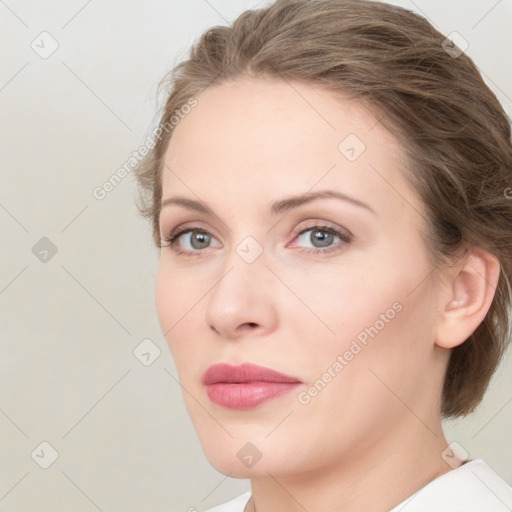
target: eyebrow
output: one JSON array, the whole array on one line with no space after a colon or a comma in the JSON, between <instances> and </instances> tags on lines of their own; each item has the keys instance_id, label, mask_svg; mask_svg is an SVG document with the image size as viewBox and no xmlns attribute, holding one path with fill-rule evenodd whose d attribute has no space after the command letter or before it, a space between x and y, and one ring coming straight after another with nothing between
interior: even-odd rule
<instances>
[{"instance_id":1,"label":"eyebrow","mask_svg":"<svg viewBox=\"0 0 512 512\"><path fill-rule=\"evenodd\" d=\"M323 191L310 192L295 196L290 197L274 202L271 207L270 212L273 216L291 211L293 209L317 199L333 198L345 201L362 208L376 215L376 211L367 204L346 194L331 190L321 190ZM189 210L198 212L210 217L217 216L212 209L202 202L179 196L164 199L161 204L160 211L165 207L173 204L181 206Z\"/></svg>"}]
</instances>

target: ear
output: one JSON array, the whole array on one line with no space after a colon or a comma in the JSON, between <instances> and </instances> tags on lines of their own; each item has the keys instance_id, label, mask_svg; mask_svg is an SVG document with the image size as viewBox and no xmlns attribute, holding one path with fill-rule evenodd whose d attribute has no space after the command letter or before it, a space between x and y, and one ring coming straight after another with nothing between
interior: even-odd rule
<instances>
[{"instance_id":1,"label":"ear","mask_svg":"<svg viewBox=\"0 0 512 512\"><path fill-rule=\"evenodd\" d=\"M452 274L447 285L447 292L443 300L441 315L437 328L435 343L440 347L449 349L459 345L468 339L484 319L492 303L498 283L500 268L499 260L486 250L476 247L468 247L468 251Z\"/></svg>"}]
</instances>

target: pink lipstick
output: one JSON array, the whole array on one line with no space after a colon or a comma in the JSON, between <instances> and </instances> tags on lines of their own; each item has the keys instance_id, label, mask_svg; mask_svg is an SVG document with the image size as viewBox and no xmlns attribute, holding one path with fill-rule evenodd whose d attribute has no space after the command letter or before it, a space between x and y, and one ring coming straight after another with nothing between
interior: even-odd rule
<instances>
[{"instance_id":1,"label":"pink lipstick","mask_svg":"<svg viewBox=\"0 0 512 512\"><path fill-rule=\"evenodd\" d=\"M267 401L278 397L291 391L303 382L298 379L268 368L247 363L237 366L222 363L211 366L205 373L203 377L203 383L206 387L207 393L211 401L224 407L235 409L247 409L255 407Z\"/></svg>"}]
</instances>

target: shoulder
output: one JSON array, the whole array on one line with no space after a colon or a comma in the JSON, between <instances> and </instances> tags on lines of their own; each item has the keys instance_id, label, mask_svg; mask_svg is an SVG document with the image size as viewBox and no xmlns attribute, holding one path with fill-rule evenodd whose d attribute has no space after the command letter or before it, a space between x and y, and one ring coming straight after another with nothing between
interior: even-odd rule
<instances>
[{"instance_id":1,"label":"shoulder","mask_svg":"<svg viewBox=\"0 0 512 512\"><path fill-rule=\"evenodd\" d=\"M445 510L452 512L502 512L510 511L512 507L512 487L496 473L481 459L470 461L432 481L389 512L429 512Z\"/></svg>"},{"instance_id":2,"label":"shoulder","mask_svg":"<svg viewBox=\"0 0 512 512\"><path fill-rule=\"evenodd\" d=\"M248 491L243 494L223 504L214 507L207 510L206 512L243 512L244 509L251 496L251 492Z\"/></svg>"}]
</instances>

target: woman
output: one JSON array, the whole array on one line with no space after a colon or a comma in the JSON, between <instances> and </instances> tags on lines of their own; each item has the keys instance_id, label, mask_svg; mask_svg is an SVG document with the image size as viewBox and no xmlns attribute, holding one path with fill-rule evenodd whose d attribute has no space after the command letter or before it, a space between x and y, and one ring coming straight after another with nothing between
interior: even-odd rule
<instances>
[{"instance_id":1,"label":"woman","mask_svg":"<svg viewBox=\"0 0 512 512\"><path fill-rule=\"evenodd\" d=\"M361 0L279 0L267 8L243 13L231 27L215 27L204 33L187 60L174 69L171 89L157 131L157 143L136 173L143 193L140 211L151 219L160 257L156 286L156 304L160 323L176 363L186 405L206 455L215 469L231 477L251 479L251 491L211 511L376 511L500 511L512 508L512 489L481 459L466 461L460 447L447 444L441 419L466 415L477 407L510 339L510 280L512 269L512 203L507 192L512 183L512 151L509 122L494 94L487 88L471 60L452 45L424 19L399 7Z\"/></svg>"}]
</instances>

